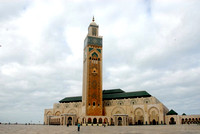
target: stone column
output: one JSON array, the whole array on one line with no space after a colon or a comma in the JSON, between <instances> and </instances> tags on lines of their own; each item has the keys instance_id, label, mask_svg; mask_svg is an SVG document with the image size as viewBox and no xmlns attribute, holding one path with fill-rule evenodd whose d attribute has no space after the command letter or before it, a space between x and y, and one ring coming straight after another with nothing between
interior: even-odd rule
<instances>
[{"instance_id":1,"label":"stone column","mask_svg":"<svg viewBox=\"0 0 200 134\"><path fill-rule=\"evenodd\" d=\"M74 125L74 116L72 116L72 125Z\"/></svg>"},{"instance_id":2,"label":"stone column","mask_svg":"<svg viewBox=\"0 0 200 134\"><path fill-rule=\"evenodd\" d=\"M118 125L118 121L116 115L115 117L114 120L115 118L114 123L116 127Z\"/></svg>"},{"instance_id":3,"label":"stone column","mask_svg":"<svg viewBox=\"0 0 200 134\"><path fill-rule=\"evenodd\" d=\"M64 115L63 125L66 125L66 115Z\"/></svg>"},{"instance_id":4,"label":"stone column","mask_svg":"<svg viewBox=\"0 0 200 134\"><path fill-rule=\"evenodd\" d=\"M126 120L124 115L122 118L122 126L124 126L126 124Z\"/></svg>"},{"instance_id":5,"label":"stone column","mask_svg":"<svg viewBox=\"0 0 200 134\"><path fill-rule=\"evenodd\" d=\"M48 125L50 125L50 119L51 119L49 115L48 117Z\"/></svg>"}]
</instances>

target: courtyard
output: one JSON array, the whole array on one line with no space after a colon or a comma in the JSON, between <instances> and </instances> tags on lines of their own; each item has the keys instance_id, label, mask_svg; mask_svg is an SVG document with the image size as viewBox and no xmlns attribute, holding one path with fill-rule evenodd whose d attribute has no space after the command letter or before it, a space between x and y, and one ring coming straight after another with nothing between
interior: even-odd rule
<instances>
[{"instance_id":1,"label":"courtyard","mask_svg":"<svg viewBox=\"0 0 200 134\"><path fill-rule=\"evenodd\" d=\"M39 125L0 125L0 134L200 134L200 125L192 124L194 125L150 125L144 126L146 125L140 126L105 126L107 127L99 126L81 126L80 132L77 131L77 126L71 126L67 127L67 126Z\"/></svg>"}]
</instances>

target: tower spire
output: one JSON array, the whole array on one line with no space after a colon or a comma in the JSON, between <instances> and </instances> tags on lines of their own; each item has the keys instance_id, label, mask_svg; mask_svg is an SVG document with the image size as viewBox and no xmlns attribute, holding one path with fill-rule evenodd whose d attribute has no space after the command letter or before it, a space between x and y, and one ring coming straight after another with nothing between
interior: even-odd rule
<instances>
[{"instance_id":1,"label":"tower spire","mask_svg":"<svg viewBox=\"0 0 200 134\"><path fill-rule=\"evenodd\" d=\"M93 17L92 21L94 22L95 21L94 16Z\"/></svg>"}]
</instances>

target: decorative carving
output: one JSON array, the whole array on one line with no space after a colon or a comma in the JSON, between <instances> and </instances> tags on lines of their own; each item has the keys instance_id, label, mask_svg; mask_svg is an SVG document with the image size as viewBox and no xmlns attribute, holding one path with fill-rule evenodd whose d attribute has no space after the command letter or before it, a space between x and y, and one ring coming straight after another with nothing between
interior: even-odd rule
<instances>
[{"instance_id":1,"label":"decorative carving","mask_svg":"<svg viewBox=\"0 0 200 134\"><path fill-rule=\"evenodd\" d=\"M96 89L97 85L97 81L95 80L93 81L92 82L92 88L95 89Z\"/></svg>"},{"instance_id":2,"label":"decorative carving","mask_svg":"<svg viewBox=\"0 0 200 134\"><path fill-rule=\"evenodd\" d=\"M130 103L130 105L134 105L137 104L136 100L131 100Z\"/></svg>"},{"instance_id":3,"label":"decorative carving","mask_svg":"<svg viewBox=\"0 0 200 134\"><path fill-rule=\"evenodd\" d=\"M120 105L124 105L124 102L122 101L118 101L117 104Z\"/></svg>"}]
</instances>

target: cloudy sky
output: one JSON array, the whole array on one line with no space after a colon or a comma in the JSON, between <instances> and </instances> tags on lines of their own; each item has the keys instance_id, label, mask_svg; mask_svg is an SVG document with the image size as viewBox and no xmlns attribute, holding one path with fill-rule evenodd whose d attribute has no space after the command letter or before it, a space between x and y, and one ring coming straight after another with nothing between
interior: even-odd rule
<instances>
[{"instance_id":1,"label":"cloudy sky","mask_svg":"<svg viewBox=\"0 0 200 134\"><path fill-rule=\"evenodd\" d=\"M180 114L184 113L189 114L200 114L200 24L200 0L138 0L114 1L76 0L72 1L66 0L0 0L0 102L0 122L16 122L27 123L29 122L42 123L43 119L44 109L53 107L53 103L55 103L67 96L76 96L82 94L83 47L84 39L87 34L87 29L94 14L96 22L100 28L100 33L103 37L103 89L109 89L120 88L126 91L134 91L145 90L156 97L170 109L173 109Z\"/></svg>"}]
</instances>

